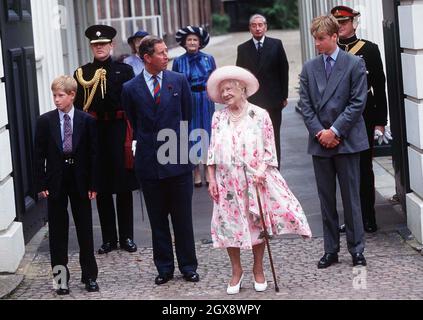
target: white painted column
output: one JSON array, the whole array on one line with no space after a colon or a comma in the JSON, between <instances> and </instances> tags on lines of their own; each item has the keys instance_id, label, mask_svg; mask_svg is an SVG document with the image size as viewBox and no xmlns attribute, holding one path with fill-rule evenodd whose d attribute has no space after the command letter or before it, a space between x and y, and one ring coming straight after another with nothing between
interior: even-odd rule
<instances>
[{"instance_id":1,"label":"white painted column","mask_svg":"<svg viewBox=\"0 0 423 320\"><path fill-rule=\"evenodd\" d=\"M59 6L58 0L47 0L39 1L31 0L33 30L34 38L34 43L37 71L37 78L39 101L40 115L54 108L50 87L52 82L56 77L65 73L64 68L61 28L72 27L70 23L66 23L68 15L66 7Z\"/></svg>"},{"instance_id":2,"label":"white painted column","mask_svg":"<svg viewBox=\"0 0 423 320\"><path fill-rule=\"evenodd\" d=\"M382 23L383 19L383 13L382 0L374 0L370 1L362 0L352 0L346 4L361 13L360 22L357 31L357 36L373 42L377 44L381 52L383 64L385 63L384 54L384 50L383 27ZM303 45L303 59L304 61L308 60L316 55L314 47L314 42L310 32L310 28L312 19L317 16L330 14L330 10L335 6L340 5L345 5L345 1L339 0L317 0L313 1L305 0L299 0L299 6L300 22Z\"/></svg>"},{"instance_id":3,"label":"white painted column","mask_svg":"<svg viewBox=\"0 0 423 320\"><path fill-rule=\"evenodd\" d=\"M22 223L18 222L14 222L16 215L14 188L13 178L11 177L12 171L12 163L10 141L9 131L6 127L8 123L8 117L5 84L0 81L0 205L0 273L14 273L17 269L25 251ZM1 42L0 38L0 78L4 78L4 73Z\"/></svg>"},{"instance_id":4,"label":"white painted column","mask_svg":"<svg viewBox=\"0 0 423 320\"><path fill-rule=\"evenodd\" d=\"M410 145L408 149L409 163L410 186L413 192L407 195L406 199L407 215L407 223L408 227L418 242L423 243L423 38L421 35L423 28L423 0L415 0L413 1L402 1L399 8L400 42L403 49L402 57L403 82L405 98L406 126L407 132L407 140Z\"/></svg>"}]
</instances>

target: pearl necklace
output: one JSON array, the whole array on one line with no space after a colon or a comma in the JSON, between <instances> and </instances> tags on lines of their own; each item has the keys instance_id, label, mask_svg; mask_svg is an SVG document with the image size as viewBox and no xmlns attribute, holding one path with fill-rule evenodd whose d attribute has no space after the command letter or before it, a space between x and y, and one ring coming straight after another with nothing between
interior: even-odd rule
<instances>
[{"instance_id":1,"label":"pearl necklace","mask_svg":"<svg viewBox=\"0 0 423 320\"><path fill-rule=\"evenodd\" d=\"M230 117L230 120L233 122L237 122L241 120L245 114L247 109L247 103L242 109L240 113L236 115L229 109L228 109Z\"/></svg>"}]
</instances>

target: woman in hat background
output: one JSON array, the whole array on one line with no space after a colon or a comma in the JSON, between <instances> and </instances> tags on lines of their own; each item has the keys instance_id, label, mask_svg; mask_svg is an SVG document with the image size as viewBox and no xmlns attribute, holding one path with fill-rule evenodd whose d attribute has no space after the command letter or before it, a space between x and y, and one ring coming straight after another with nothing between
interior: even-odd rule
<instances>
[{"instance_id":1,"label":"woman in hat background","mask_svg":"<svg viewBox=\"0 0 423 320\"><path fill-rule=\"evenodd\" d=\"M200 27L187 26L176 33L176 40L181 46L185 48L187 52L181 56L175 59L172 69L173 71L185 74L191 88L193 104L192 120L190 127L190 131L197 129L202 129L206 130L209 137L211 132L211 121L215 108L214 103L207 97L206 84L211 73L217 68L213 56L203 53L200 50L206 47L210 39L208 32ZM194 170L194 183L196 187L201 187L202 183L200 167L198 165ZM207 155L202 154L200 149L197 155L200 160L203 158L205 163ZM202 138L198 137L197 141L194 141L195 145ZM207 172L205 169L206 177L206 183L208 183Z\"/></svg>"},{"instance_id":2,"label":"woman in hat background","mask_svg":"<svg viewBox=\"0 0 423 320\"><path fill-rule=\"evenodd\" d=\"M311 231L301 206L286 184L278 169L273 127L268 112L246 100L260 88L258 81L253 74L243 68L232 66L226 66L216 70L209 78L207 89L209 96L214 102L225 104L226 108L215 112L212 121L212 130L211 141L208 153L208 168L210 180L209 192L214 202L213 215L211 225L212 240L215 248L226 248L231 262L232 276L227 288L227 294L235 294L239 292L244 275L240 259L240 249L252 249L254 259L253 270L255 291L266 291L267 285L263 269L263 260L265 245L256 189L258 186L267 231L270 236L293 233L298 234L306 238L311 237Z\"/></svg>"},{"instance_id":3,"label":"woman in hat background","mask_svg":"<svg viewBox=\"0 0 423 320\"><path fill-rule=\"evenodd\" d=\"M132 51L132 55L126 58L125 58L123 62L127 64L132 66L135 76L139 75L144 69L144 63L139 55L139 49L142 39L149 35L149 33L145 31L141 30L139 31L138 31L132 36L128 38L128 43L130 46Z\"/></svg>"}]
</instances>

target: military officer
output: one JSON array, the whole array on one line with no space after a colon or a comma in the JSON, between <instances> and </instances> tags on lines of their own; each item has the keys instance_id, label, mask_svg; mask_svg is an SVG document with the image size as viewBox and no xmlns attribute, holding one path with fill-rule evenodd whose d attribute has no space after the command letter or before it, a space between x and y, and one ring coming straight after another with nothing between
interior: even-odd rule
<instances>
[{"instance_id":1,"label":"military officer","mask_svg":"<svg viewBox=\"0 0 423 320\"><path fill-rule=\"evenodd\" d=\"M338 46L342 49L350 53L363 58L365 62L367 70L368 93L366 107L363 113L367 131L370 149L360 152L360 189L361 207L365 232L375 232L377 229L375 214L375 195L374 176L372 164L374 140L374 133L376 129L384 133L387 122L387 102L385 88L385 77L380 52L377 45L367 40L358 38L356 34L360 12L346 6L336 6L331 10L331 14L337 19L340 25ZM345 224L339 228L341 232L345 231Z\"/></svg>"},{"instance_id":2,"label":"military officer","mask_svg":"<svg viewBox=\"0 0 423 320\"><path fill-rule=\"evenodd\" d=\"M126 64L113 61L111 55L113 45L112 41L117 32L114 28L104 25L93 25L86 30L85 35L89 39L94 58L93 62L76 69L74 76L78 83L78 90L74 106L91 114L97 119L99 150L98 154L99 180L97 200L97 206L99 214L102 232L103 244L97 253L104 254L116 249L119 241L120 248L130 252L137 252L137 247L133 240L133 204L132 191L138 188L133 168L133 157L131 148L132 140L132 129L121 104L121 93L123 84L134 77L132 67ZM113 197L116 193L116 211ZM119 231L117 233L116 214L118 222Z\"/></svg>"}]
</instances>

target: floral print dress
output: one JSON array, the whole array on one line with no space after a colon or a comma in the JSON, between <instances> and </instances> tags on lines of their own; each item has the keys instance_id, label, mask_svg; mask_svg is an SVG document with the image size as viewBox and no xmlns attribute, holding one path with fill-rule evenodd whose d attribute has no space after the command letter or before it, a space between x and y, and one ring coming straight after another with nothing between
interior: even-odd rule
<instances>
[{"instance_id":1,"label":"floral print dress","mask_svg":"<svg viewBox=\"0 0 423 320\"><path fill-rule=\"evenodd\" d=\"M301 205L292 193L277 168L277 163L273 127L267 111L252 104L248 104L247 113L236 127L230 119L228 108L215 112L212 122L212 132L210 145L208 153L208 165L216 165L216 179L219 195L218 202L214 202L213 214L211 224L211 232L214 247L219 248L235 247L243 249L250 249L254 246L263 242L263 229L258 205L256 187L253 183L253 175L263 162L268 166L265 172L266 182L259 189L261 203L269 235L296 234L311 237L311 231Z\"/></svg>"}]
</instances>

